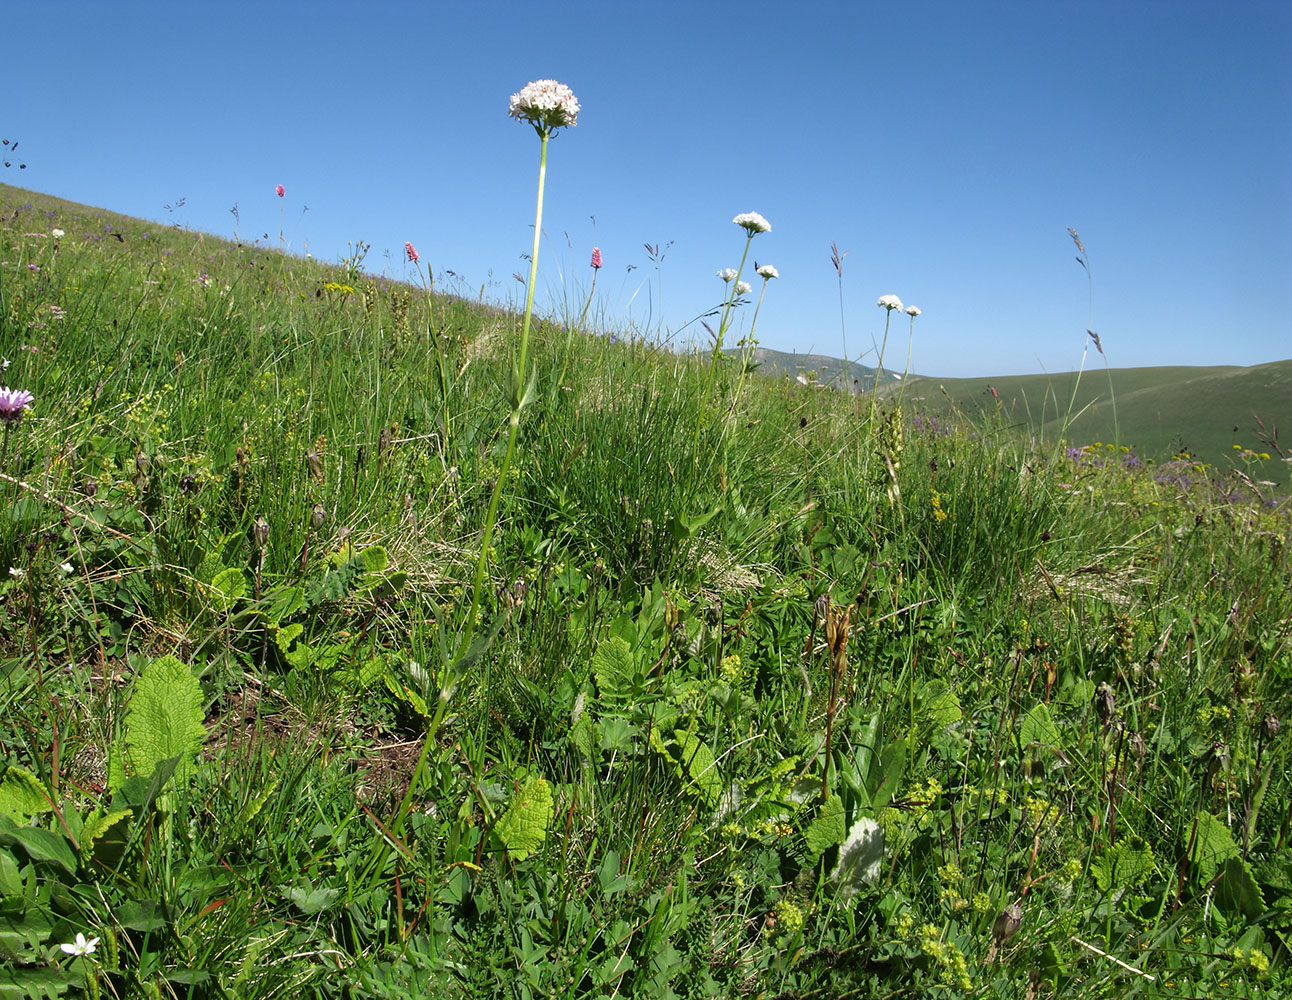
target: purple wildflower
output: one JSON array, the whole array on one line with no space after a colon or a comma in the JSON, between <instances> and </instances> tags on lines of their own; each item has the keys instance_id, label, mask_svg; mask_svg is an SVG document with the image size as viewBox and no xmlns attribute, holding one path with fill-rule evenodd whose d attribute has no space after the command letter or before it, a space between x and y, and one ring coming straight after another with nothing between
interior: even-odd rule
<instances>
[{"instance_id":1,"label":"purple wildflower","mask_svg":"<svg viewBox=\"0 0 1292 1000\"><path fill-rule=\"evenodd\" d=\"M0 388L0 422L7 423L17 423L21 418L23 413L34 400L33 394L25 390L11 389L7 386Z\"/></svg>"}]
</instances>

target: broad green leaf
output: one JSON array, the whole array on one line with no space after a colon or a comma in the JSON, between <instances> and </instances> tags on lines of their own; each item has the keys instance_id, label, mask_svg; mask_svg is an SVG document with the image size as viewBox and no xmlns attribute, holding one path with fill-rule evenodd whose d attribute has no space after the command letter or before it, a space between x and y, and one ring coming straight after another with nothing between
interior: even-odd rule
<instances>
[{"instance_id":1,"label":"broad green leaf","mask_svg":"<svg viewBox=\"0 0 1292 1000\"><path fill-rule=\"evenodd\" d=\"M941 688L940 684L931 689L927 686L922 697L923 702L922 711L925 720L935 731L955 723L964 716L959 700L953 692Z\"/></svg>"},{"instance_id":2,"label":"broad green leaf","mask_svg":"<svg viewBox=\"0 0 1292 1000\"><path fill-rule=\"evenodd\" d=\"M301 609L305 602L305 590L298 586L285 586L266 596L261 603L261 608L270 622L277 623L286 619Z\"/></svg>"},{"instance_id":3,"label":"broad green leaf","mask_svg":"<svg viewBox=\"0 0 1292 1000\"><path fill-rule=\"evenodd\" d=\"M1216 898L1217 905L1223 910L1239 913L1253 921L1265 914L1266 906L1260 886L1256 883L1249 865L1239 857L1231 857L1224 864L1217 889Z\"/></svg>"},{"instance_id":4,"label":"broad green leaf","mask_svg":"<svg viewBox=\"0 0 1292 1000\"><path fill-rule=\"evenodd\" d=\"M196 760L207 735L203 720L201 685L190 669L174 657L167 655L154 661L142 672L129 702L125 725L125 763L127 773L139 776L151 775L160 763L174 757L180 758L175 771L181 781L193 772Z\"/></svg>"},{"instance_id":5,"label":"broad green leaf","mask_svg":"<svg viewBox=\"0 0 1292 1000\"><path fill-rule=\"evenodd\" d=\"M0 843L20 847L33 862L51 862L61 867L69 874L75 874L77 867L77 861L67 841L61 836L52 832L34 827L18 826L8 819L0 819Z\"/></svg>"},{"instance_id":6,"label":"broad green leaf","mask_svg":"<svg viewBox=\"0 0 1292 1000\"><path fill-rule=\"evenodd\" d=\"M282 654L287 657L293 643L304 631L304 625L300 623L295 623L279 627L274 630L275 643Z\"/></svg>"},{"instance_id":7,"label":"broad green leaf","mask_svg":"<svg viewBox=\"0 0 1292 1000\"><path fill-rule=\"evenodd\" d=\"M593 656L591 666L600 697L610 700L627 699L633 693L635 666L631 648L625 640L616 635L603 641Z\"/></svg>"},{"instance_id":8,"label":"broad green leaf","mask_svg":"<svg viewBox=\"0 0 1292 1000\"><path fill-rule=\"evenodd\" d=\"M1025 715L1020 728L1020 741L1024 749L1034 745L1056 748L1059 744L1059 733L1051 718L1048 708L1044 703L1039 702Z\"/></svg>"},{"instance_id":9,"label":"broad green leaf","mask_svg":"<svg viewBox=\"0 0 1292 1000\"><path fill-rule=\"evenodd\" d=\"M388 553L384 547L375 545L364 549L359 554L357 558L362 560L364 570L369 573L380 573L384 571L389 561Z\"/></svg>"},{"instance_id":10,"label":"broad green leaf","mask_svg":"<svg viewBox=\"0 0 1292 1000\"><path fill-rule=\"evenodd\" d=\"M864 886L875 881L879 874L884 852L884 839L882 827L872 818L862 816L853 825L840 848L837 864L832 875L842 899L850 899L861 891Z\"/></svg>"},{"instance_id":11,"label":"broad green leaf","mask_svg":"<svg viewBox=\"0 0 1292 1000\"><path fill-rule=\"evenodd\" d=\"M692 784L687 789L694 788L707 806L712 807L716 804L723 791L723 783L713 754L709 747L692 733L681 729L675 729L674 734L680 750L681 761Z\"/></svg>"},{"instance_id":12,"label":"broad green leaf","mask_svg":"<svg viewBox=\"0 0 1292 1000\"><path fill-rule=\"evenodd\" d=\"M1181 834L1189 851L1189 860L1194 864L1200 884L1210 883L1219 868L1230 859L1239 857L1239 852L1228 829L1222 821L1206 811L1198 813L1196 825L1188 824L1183 826Z\"/></svg>"},{"instance_id":13,"label":"broad green leaf","mask_svg":"<svg viewBox=\"0 0 1292 1000\"><path fill-rule=\"evenodd\" d=\"M0 770L0 814L5 814L21 824L33 817L52 810L51 798L45 786L36 775L19 766L11 765Z\"/></svg>"},{"instance_id":14,"label":"broad green leaf","mask_svg":"<svg viewBox=\"0 0 1292 1000\"><path fill-rule=\"evenodd\" d=\"M541 847L545 840L554 808L551 787L545 779L535 778L528 781L510 803L494 827L494 833L512 858L517 861L523 860Z\"/></svg>"},{"instance_id":15,"label":"broad green leaf","mask_svg":"<svg viewBox=\"0 0 1292 1000\"><path fill-rule=\"evenodd\" d=\"M831 795L822 805L817 814L805 831L806 846L813 855L820 855L830 848L842 842L846 831L844 810L841 797L837 795Z\"/></svg>"},{"instance_id":16,"label":"broad green leaf","mask_svg":"<svg viewBox=\"0 0 1292 1000\"><path fill-rule=\"evenodd\" d=\"M23 883L17 863L13 856L6 850L0 850L0 897L9 896L17 896L23 894Z\"/></svg>"},{"instance_id":17,"label":"broad green leaf","mask_svg":"<svg viewBox=\"0 0 1292 1000\"><path fill-rule=\"evenodd\" d=\"M1150 845L1141 838L1132 836L1123 839L1097 857L1091 865L1091 872L1100 890L1106 892L1114 889L1136 886L1146 880L1154 871L1154 856Z\"/></svg>"},{"instance_id":18,"label":"broad green leaf","mask_svg":"<svg viewBox=\"0 0 1292 1000\"><path fill-rule=\"evenodd\" d=\"M220 571L211 582L211 587L216 597L216 602L220 609L227 612L237 600L245 596L247 589L247 582L241 570L236 568L231 568Z\"/></svg>"}]
</instances>

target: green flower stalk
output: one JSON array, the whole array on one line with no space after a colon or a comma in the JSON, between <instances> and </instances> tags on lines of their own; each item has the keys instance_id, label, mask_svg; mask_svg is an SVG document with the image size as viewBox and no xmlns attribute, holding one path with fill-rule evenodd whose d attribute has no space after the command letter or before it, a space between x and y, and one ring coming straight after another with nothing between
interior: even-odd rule
<instances>
[{"instance_id":1,"label":"green flower stalk","mask_svg":"<svg viewBox=\"0 0 1292 1000\"><path fill-rule=\"evenodd\" d=\"M521 336L513 368L507 446L498 473L486 515L469 606L456 651L442 663L439 680L440 695L407 791L391 825L393 831L399 833L408 814L414 794L423 787L426 760L466 664L473 662L492 636L486 635L477 649L472 647L501 498L515 451L521 413L532 397L533 385L528 378L528 344L539 255L548 142L560 127L575 127L580 106L571 89L553 80L541 80L529 84L510 98L510 116L531 124L539 136L541 147L534 238Z\"/></svg>"}]
</instances>

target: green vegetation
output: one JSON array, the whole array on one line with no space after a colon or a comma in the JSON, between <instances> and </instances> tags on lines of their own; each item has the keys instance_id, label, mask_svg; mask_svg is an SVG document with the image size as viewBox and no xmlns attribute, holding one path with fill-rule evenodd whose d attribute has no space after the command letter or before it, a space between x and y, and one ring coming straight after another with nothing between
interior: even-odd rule
<instances>
[{"instance_id":1,"label":"green vegetation","mask_svg":"<svg viewBox=\"0 0 1292 1000\"><path fill-rule=\"evenodd\" d=\"M1066 997L1286 995L1292 927L1288 714L1292 704L1292 516L1253 475L1216 472L1195 461L1135 464L1106 444L1083 448L1020 433L995 409L906 414L783 378L751 376L737 358L692 356L535 320L528 341L534 388L507 465L519 315L364 274L360 253L333 267L0 187L0 339L5 385L35 396L22 418L5 422L0 492L0 997ZM483 565L480 543L497 486L499 509ZM1123 428L1133 393L1117 391Z\"/></svg>"}]
</instances>

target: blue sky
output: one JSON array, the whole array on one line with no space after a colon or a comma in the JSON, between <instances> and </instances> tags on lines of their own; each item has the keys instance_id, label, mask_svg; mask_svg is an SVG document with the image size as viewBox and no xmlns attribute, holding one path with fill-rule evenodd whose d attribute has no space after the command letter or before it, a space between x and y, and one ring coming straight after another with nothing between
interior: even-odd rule
<instances>
[{"instance_id":1,"label":"blue sky","mask_svg":"<svg viewBox=\"0 0 1292 1000\"><path fill-rule=\"evenodd\" d=\"M578 124L551 142L537 301L550 309L587 291L591 247L603 249L597 308L606 321L670 335L680 345L699 327L682 327L720 299L717 269L738 264L744 236L729 220L742 211L763 213L773 230L755 239L752 256L779 269L757 321L763 346L873 360L884 317L875 299L890 292L925 310L915 325L912 370L945 377L1071 370L1081 363L1088 324L1098 332L1113 366L1262 363L1292 356L1292 2L1145 0L1108 2L662 3L114 3L46 1L6 7L5 99L0 126L29 168L0 171L0 180L129 214L230 236L237 204L242 237L278 239L280 221L293 250L334 262L362 239L370 271L404 275L403 242L410 239L439 275L496 301L518 300L532 234L539 143L530 128L507 117L508 96L538 77L568 83L583 104ZM1065 228L1080 232L1094 272L1093 319L1084 275ZM886 366L905 365L906 323L890 339ZM844 251L842 331L839 281L829 259L832 240ZM668 247L658 268L647 258L645 243Z\"/></svg>"}]
</instances>

